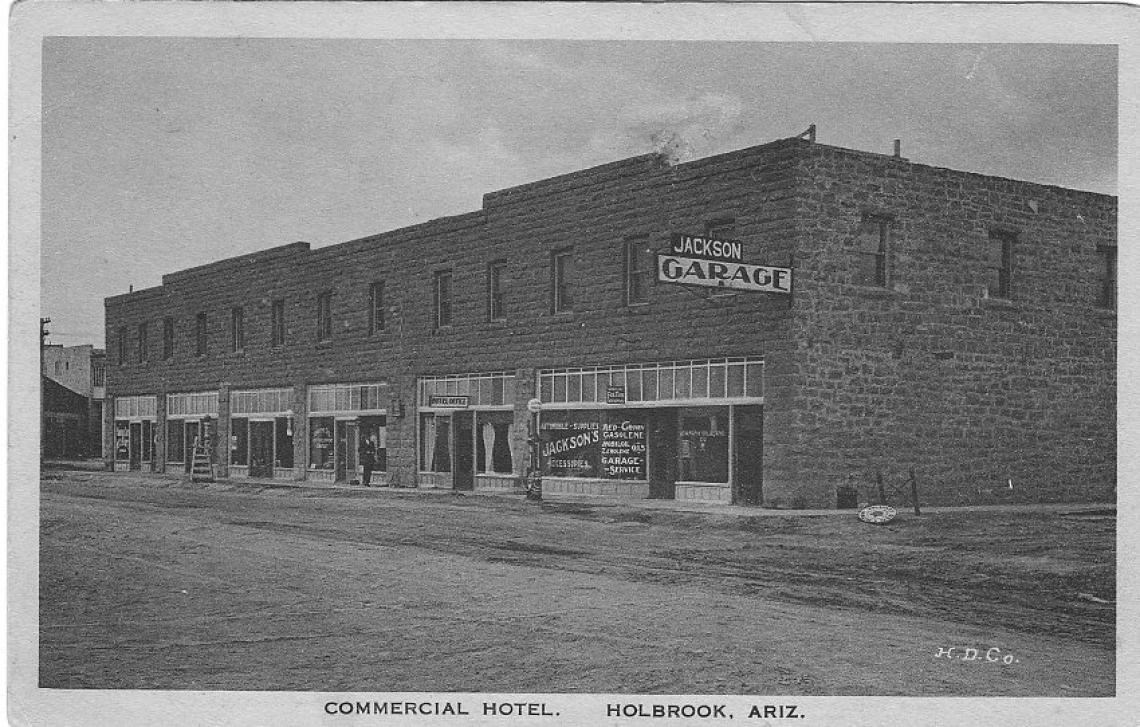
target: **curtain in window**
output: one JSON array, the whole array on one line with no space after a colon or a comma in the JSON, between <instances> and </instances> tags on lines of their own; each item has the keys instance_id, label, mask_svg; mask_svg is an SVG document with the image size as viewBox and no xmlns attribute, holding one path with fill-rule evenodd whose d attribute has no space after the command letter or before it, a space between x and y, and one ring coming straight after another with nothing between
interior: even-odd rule
<instances>
[{"instance_id":1,"label":"curtain in window","mask_svg":"<svg viewBox=\"0 0 1140 727\"><path fill-rule=\"evenodd\" d=\"M432 470L435 442L435 434L436 424L434 415L428 414L423 418L423 427L422 438L424 449L422 466L425 471Z\"/></svg>"},{"instance_id":2,"label":"curtain in window","mask_svg":"<svg viewBox=\"0 0 1140 727\"><path fill-rule=\"evenodd\" d=\"M495 427L491 422L485 422L482 427L483 451L484 459L482 471L487 472L491 472L495 471L493 465L493 454L496 436Z\"/></svg>"}]
</instances>

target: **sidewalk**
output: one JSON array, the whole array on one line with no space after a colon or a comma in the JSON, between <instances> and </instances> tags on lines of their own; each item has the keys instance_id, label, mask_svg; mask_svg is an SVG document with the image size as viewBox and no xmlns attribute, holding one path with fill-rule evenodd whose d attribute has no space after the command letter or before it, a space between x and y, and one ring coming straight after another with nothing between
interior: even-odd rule
<instances>
[{"instance_id":1,"label":"sidewalk","mask_svg":"<svg viewBox=\"0 0 1140 727\"><path fill-rule=\"evenodd\" d=\"M782 517L796 516L801 517L852 516L857 510L815 509L791 510L658 499L627 499L566 495L544 498L544 504L588 506L592 508L608 508L649 511L664 511L747 517L777 516ZM323 490L345 490L376 497L399 495L470 497L525 501L525 494L521 491L460 491L438 488L372 486L367 488L354 484L247 478L232 478L211 483L193 483L219 489L248 487L259 488ZM1049 512L1115 516L1116 503L1074 503L1017 504L1013 503L957 506L921 506L922 514L985 512ZM105 472L90 461L70 462L52 460L41 464L44 471L66 469ZM133 477L192 483L186 475L136 472L119 472L116 477ZM901 516L914 517L913 509L908 503L893 504Z\"/></svg>"},{"instance_id":2,"label":"sidewalk","mask_svg":"<svg viewBox=\"0 0 1140 727\"><path fill-rule=\"evenodd\" d=\"M628 499L567 495L560 495L555 497L545 497L542 502L550 504L586 505L595 508L615 508L753 517L758 516L803 517L852 516L857 509L803 509L799 510L766 508L755 506L715 504L659 499ZM361 485L338 483L333 484L244 478L218 481L236 485L246 484L263 487L286 487L347 490L379 496L394 494L413 494L427 496L480 497L525 501L525 493L497 491L461 491L439 488L373 486L366 488ZM1116 503L1054 503L1032 504L1003 503L996 504L957 506L920 506L923 515L950 512L1078 512L1085 511L1115 515ZM894 506L902 516L914 516L912 505L900 503Z\"/></svg>"}]
</instances>

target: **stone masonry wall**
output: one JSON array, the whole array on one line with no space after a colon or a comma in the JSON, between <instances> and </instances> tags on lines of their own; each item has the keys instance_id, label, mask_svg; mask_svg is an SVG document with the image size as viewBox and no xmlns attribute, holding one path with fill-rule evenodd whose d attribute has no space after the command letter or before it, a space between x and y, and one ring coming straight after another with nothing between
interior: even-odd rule
<instances>
[{"instance_id":1,"label":"stone masonry wall","mask_svg":"<svg viewBox=\"0 0 1140 727\"><path fill-rule=\"evenodd\" d=\"M508 371L736 356L764 357L764 504L777 507L835 506L837 486L856 486L865 500L878 472L897 483L914 466L926 503L988 502L1000 499L1081 500L1112 497L1115 486L1115 312L1095 307L1096 246L1116 244L1114 198L929 167L790 139L683 164L670 165L657 155L644 156L487 194L481 210L316 250L300 242L167 275L161 287L107 299L107 386L109 395L293 386L296 390L298 475L305 462L304 388L313 383L386 381L407 415L388 419L390 470L403 485L416 481L416 376ZM624 243L630 238L664 250L672 232L702 233L706 224L732 217L748 263L796 267L794 297L754 294L710 296L706 290L651 284L646 305L625 304ZM888 287L875 289L852 284L855 233L864 213L892 219ZM985 298L986 241L993 228L1016 234L1012 299ZM552 252L572 248L576 275L573 313L551 312ZM487 320L487 265L506 260L505 321ZM446 269L453 275L453 323L434 327L433 275ZM324 290L333 293L332 340L316 341L316 298ZM385 327L368 334L369 284L385 283ZM286 303L286 345L269 345L272 301ZM245 345L241 352L229 351L230 309L244 310ZM209 314L209 352L194 355L194 319L199 311ZM162 319L175 318L175 354L162 360ZM137 323L148 321L149 360L136 360ZM516 387L516 418L521 426L533 380ZM127 362L120 365L116 355L120 325L127 331Z\"/></svg>"},{"instance_id":2,"label":"stone masonry wall","mask_svg":"<svg viewBox=\"0 0 1140 727\"><path fill-rule=\"evenodd\" d=\"M718 296L679 286L651 285L647 304L631 306L625 303L625 241L636 236L653 249L666 249L672 232L703 233L706 222L734 217L737 237L744 241L746 263L787 265L794 245L796 143L783 141L673 167L652 154L485 195L483 210L315 250L297 243L168 275L161 287L106 300L108 353L114 353L120 325L127 327L127 363L108 356L108 391L121 394L273 387L386 379L407 408L403 420L389 419L389 457L406 485L415 475L415 380L418 376L740 356L764 356L766 361L766 395L778 408L790 401L789 301L786 297L750 294ZM573 313L551 311L552 252L572 248L576 275ZM488 264L506 260L506 321L487 320ZM433 282L435 273L448 269L453 275L453 323L443 328L434 327ZM385 330L368 335L368 285L375 280L385 282ZM316 342L316 296L325 290L333 294L333 334L330 342ZM783 472L780 461L791 434L777 427L764 428L774 477ZM286 345L272 349L269 338L272 300L286 300ZM194 355L194 323L197 312L209 314L209 352L204 357ZM230 309L243 307L245 342L242 352L230 352ZM175 356L162 361L162 320L167 315L176 319ZM137 322L148 321L151 352L145 363L135 357Z\"/></svg>"},{"instance_id":3,"label":"stone masonry wall","mask_svg":"<svg viewBox=\"0 0 1140 727\"><path fill-rule=\"evenodd\" d=\"M784 504L833 504L837 486L858 486L861 500L867 500L878 472L891 484L901 482L914 466L924 502L949 504L1004 501L1111 500L1115 493L1115 310L1096 307L1097 245L1116 245L1116 203L1111 197L912 164L903 160L812 145L801 166L794 330L796 345L795 447L788 459L802 490L783 494ZM857 227L867 212L892 219L887 289L852 284ZM1001 300L985 296L987 239L992 229L1015 235L1011 299Z\"/></svg>"}]
</instances>

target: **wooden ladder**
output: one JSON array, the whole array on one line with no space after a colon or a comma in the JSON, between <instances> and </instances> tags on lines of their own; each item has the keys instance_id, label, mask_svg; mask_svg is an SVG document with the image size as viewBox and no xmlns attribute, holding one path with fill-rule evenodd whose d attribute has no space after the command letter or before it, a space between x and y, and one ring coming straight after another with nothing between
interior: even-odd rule
<instances>
[{"instance_id":1,"label":"wooden ladder","mask_svg":"<svg viewBox=\"0 0 1140 727\"><path fill-rule=\"evenodd\" d=\"M200 438L194 437L193 454L191 470L191 482L214 482L214 477L213 468L207 447L202 444Z\"/></svg>"}]
</instances>

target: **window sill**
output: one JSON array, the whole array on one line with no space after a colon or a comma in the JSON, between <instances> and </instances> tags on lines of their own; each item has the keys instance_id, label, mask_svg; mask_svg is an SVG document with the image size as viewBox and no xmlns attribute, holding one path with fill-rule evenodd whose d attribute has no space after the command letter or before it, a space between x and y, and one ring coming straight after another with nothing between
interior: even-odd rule
<instances>
[{"instance_id":1,"label":"window sill","mask_svg":"<svg viewBox=\"0 0 1140 727\"><path fill-rule=\"evenodd\" d=\"M1018 303L1012 299L1008 298L984 297L980 301L982 307L988 307L998 309L1012 309L1018 307Z\"/></svg>"}]
</instances>

